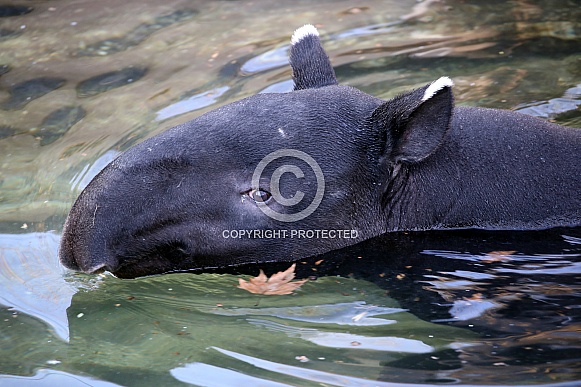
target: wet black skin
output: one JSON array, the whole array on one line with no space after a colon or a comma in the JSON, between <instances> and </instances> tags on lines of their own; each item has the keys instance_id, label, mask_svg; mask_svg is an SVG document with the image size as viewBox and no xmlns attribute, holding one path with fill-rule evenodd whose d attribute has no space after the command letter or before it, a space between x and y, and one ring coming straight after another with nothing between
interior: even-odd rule
<instances>
[{"instance_id":1,"label":"wet black skin","mask_svg":"<svg viewBox=\"0 0 581 387\"><path fill-rule=\"evenodd\" d=\"M211 269L257 262L292 261L342 248L387 232L399 231L476 228L492 230L531 230L581 225L581 181L580 174L581 130L559 126L532 117L501 110L454 107L451 84L439 81L384 102L350 87L337 85L332 67L316 36L309 35L292 46L291 53L295 91L289 93L256 95L215 110L136 145L112 162L86 187L73 206L65 224L59 254L62 263L69 268L90 273L107 270L120 277L127 278L176 271ZM259 207L266 205L280 213L294 213L308 205L316 193L316 177L306 164L296 164L306 173L302 178L286 172L281 179L281 194L288 198L301 190L306 199L295 207L284 207L271 198L269 175L274 168L285 163L297 163L296 159L280 159L268 166L257 187L252 184L252 174L263 156L280 149L297 149L310 155L324 171L325 192L320 205L309 217L289 223L271 219ZM356 230L355 238L224 238L224 230Z\"/></svg>"}]
</instances>

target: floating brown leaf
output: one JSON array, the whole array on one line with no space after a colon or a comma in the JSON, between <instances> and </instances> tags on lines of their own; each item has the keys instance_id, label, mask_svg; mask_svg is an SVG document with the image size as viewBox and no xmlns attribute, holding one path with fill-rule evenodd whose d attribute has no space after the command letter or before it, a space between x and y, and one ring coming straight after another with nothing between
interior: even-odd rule
<instances>
[{"instance_id":1,"label":"floating brown leaf","mask_svg":"<svg viewBox=\"0 0 581 387\"><path fill-rule=\"evenodd\" d=\"M242 279L239 279L239 288L240 288L255 294L270 295L283 295L292 293L308 280L302 280L291 282L295 275L294 271L297 264L293 264L290 268L284 271L273 274L269 279L261 269L258 277L250 278L248 282Z\"/></svg>"}]
</instances>

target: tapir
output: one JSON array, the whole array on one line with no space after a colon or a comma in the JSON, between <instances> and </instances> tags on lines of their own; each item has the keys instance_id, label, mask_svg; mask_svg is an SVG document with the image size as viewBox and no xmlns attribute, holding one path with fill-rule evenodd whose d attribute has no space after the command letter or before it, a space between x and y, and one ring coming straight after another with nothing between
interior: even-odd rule
<instances>
[{"instance_id":1,"label":"tapir","mask_svg":"<svg viewBox=\"0 0 581 387\"><path fill-rule=\"evenodd\" d=\"M511 111L454 106L452 79L444 76L427 85L384 101L351 87L338 85L332 65L322 46L315 26L307 25L295 31L291 39L290 60L295 90L285 93L258 94L221 107L146 140L124 152L101 171L80 194L65 221L59 252L61 262L68 268L89 273L108 271L119 277L126 278L180 271L200 271L252 263L292 261L336 250L388 232L451 229L528 230L581 226L581 130L562 126Z\"/></svg>"}]
</instances>

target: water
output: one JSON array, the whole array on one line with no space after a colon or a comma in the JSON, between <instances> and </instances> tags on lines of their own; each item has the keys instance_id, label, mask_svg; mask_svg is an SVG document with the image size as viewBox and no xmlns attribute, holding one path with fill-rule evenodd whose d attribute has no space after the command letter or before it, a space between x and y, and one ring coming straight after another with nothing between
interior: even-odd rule
<instances>
[{"instance_id":1,"label":"water","mask_svg":"<svg viewBox=\"0 0 581 387\"><path fill-rule=\"evenodd\" d=\"M236 288L239 278L258 275L258 267L242 267L228 273L178 274L131 280L73 274L58 265L56 252L63 221L75 197L97 172L119 153L137 142L216 107L259 92L284 92L292 88L286 54L292 30L306 23L317 24L340 81L385 99L448 74L454 79L457 104L512 109L581 128L580 2L472 1L368 1L363 4L346 1L218 1L159 1L80 2L26 1L26 5L0 4L0 255L0 375L0 385L259 385L339 385L343 386L446 385L578 385L581 380L581 288L581 230L568 229L528 233L432 233L384 236L354 247L304 261L298 265L298 278L314 278L292 296L255 296ZM289 265L263 267L269 275Z\"/></svg>"}]
</instances>

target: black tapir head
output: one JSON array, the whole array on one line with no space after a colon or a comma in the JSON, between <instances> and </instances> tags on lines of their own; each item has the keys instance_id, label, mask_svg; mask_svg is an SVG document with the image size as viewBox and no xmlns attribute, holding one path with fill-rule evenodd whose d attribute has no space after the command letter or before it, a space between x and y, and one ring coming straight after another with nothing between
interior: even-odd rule
<instances>
[{"instance_id":1,"label":"black tapir head","mask_svg":"<svg viewBox=\"0 0 581 387\"><path fill-rule=\"evenodd\" d=\"M295 90L289 93L256 95L219 108L149 139L130 149L107 166L83 191L72 208L65 225L59 253L61 262L69 268L91 273L106 270L125 278L175 271L196 270L255 262L294 260L330 251L380 234L393 228L389 223L390 184L402 164L418 164L436 150L447 132L453 105L450 79L442 78L429 85L385 102L349 87L338 86L332 66L320 43L316 29L308 25L297 30L293 36L290 56Z\"/></svg>"}]
</instances>

